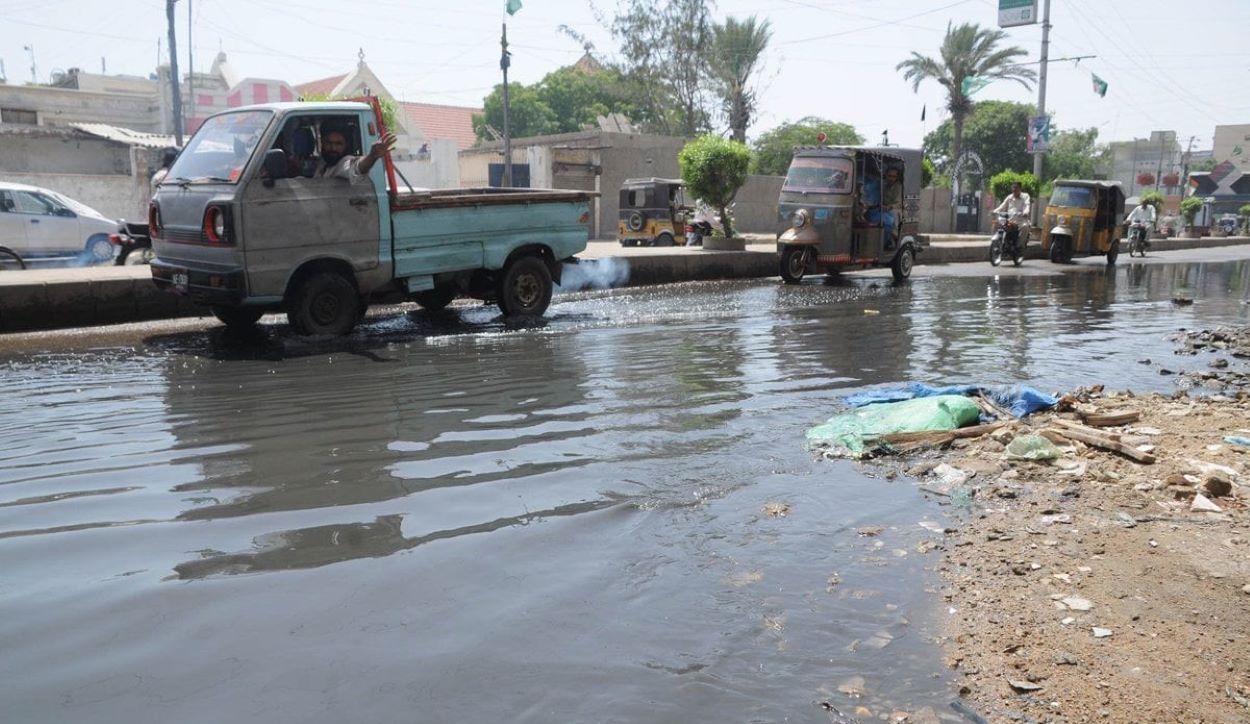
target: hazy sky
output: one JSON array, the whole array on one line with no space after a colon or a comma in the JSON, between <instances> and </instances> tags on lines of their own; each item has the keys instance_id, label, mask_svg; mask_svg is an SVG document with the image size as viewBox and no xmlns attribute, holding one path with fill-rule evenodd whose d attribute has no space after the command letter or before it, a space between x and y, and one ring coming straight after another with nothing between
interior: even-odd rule
<instances>
[{"instance_id":1,"label":"hazy sky","mask_svg":"<svg viewBox=\"0 0 1250 724\"><path fill-rule=\"evenodd\" d=\"M1130 139L1160 129L1177 131L1183 144L1195 135L1194 149L1210 148L1214 124L1250 123L1250 0L1204 0L1189 6L1172 0L1052 0L1051 58L1097 54L1092 60L1051 64L1047 103L1058 128L1097 126L1102 141ZM346 72L355 66L359 47L391 92L403 100L474 105L498 82L499 34L503 0L288 0L192 0L195 66L204 70L221 48L242 76L279 78L297 83ZM891 142L914 146L945 117L942 88L927 82L915 94L893 68L913 50L935 55L948 22L973 22L996 27L998 0L719 0L715 17L756 15L771 20L774 32L760 86L761 108L751 136L785 121L811 114L851 123L872 142L889 128ZM153 70L166 25L163 0L0 0L0 56L10 83L30 80L30 55L22 46L33 45L40 80L46 81L53 70L75 67L98 73L105 57L108 72L145 75ZM593 39L597 54L610 57L614 47L596 14L612 15L613 0L525 0L523 9L509 20L514 80L529 83L578 58L582 49L556 29L564 23ZM973 98L1036 102L1037 94L1013 84L993 83ZM1040 50L1041 26L1009 28L1010 42L1026 49L1035 62ZM186 69L187 0L176 3L180 65ZM1106 98L1099 98L1091 90L1091 70L1111 84ZM919 120L924 105L928 108L926 125Z\"/></svg>"}]
</instances>

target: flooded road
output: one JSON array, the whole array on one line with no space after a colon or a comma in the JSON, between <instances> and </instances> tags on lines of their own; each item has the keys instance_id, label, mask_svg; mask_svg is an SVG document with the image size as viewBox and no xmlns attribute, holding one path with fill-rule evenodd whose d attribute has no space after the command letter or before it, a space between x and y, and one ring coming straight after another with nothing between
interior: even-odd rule
<instances>
[{"instance_id":1,"label":"flooded road","mask_svg":"<svg viewBox=\"0 0 1250 724\"><path fill-rule=\"evenodd\" d=\"M546 323L509 328L487 307L375 316L346 341L308 342L273 322L248 339L210 331L162 331L78 350L0 352L0 588L0 697L10 721L168 722L289 721L553 722L838 721L822 701L849 715L860 705L878 714L929 707L954 722L953 689L935 641L945 609L929 544L949 511L905 481L875 479L851 462L815 460L803 445L804 430L838 411L838 397L858 387L888 382L1028 382L1051 391L1096 382L1142 390L1172 390L1171 331L1250 319L1250 262L1202 265L1137 265L1071 274L928 277L897 287L871 276L785 288L774 281L682 285L558 296ZM859 700L838 691L848 683L865 691ZM1170 302L1177 291L1197 300L1189 307Z\"/></svg>"}]
</instances>

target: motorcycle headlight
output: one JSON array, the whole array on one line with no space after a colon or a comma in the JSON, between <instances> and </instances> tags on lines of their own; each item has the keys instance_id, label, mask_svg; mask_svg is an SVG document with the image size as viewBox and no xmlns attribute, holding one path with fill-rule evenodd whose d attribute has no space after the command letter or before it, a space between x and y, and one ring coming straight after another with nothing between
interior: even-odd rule
<instances>
[{"instance_id":1,"label":"motorcycle headlight","mask_svg":"<svg viewBox=\"0 0 1250 724\"><path fill-rule=\"evenodd\" d=\"M806 226L809 221L809 216L807 210L803 209L799 209L794 212L791 217L791 221L792 227L797 229Z\"/></svg>"},{"instance_id":2,"label":"motorcycle headlight","mask_svg":"<svg viewBox=\"0 0 1250 724\"><path fill-rule=\"evenodd\" d=\"M1067 226L1069 218L1065 215L1061 215L1057 217L1057 225L1062 226Z\"/></svg>"}]
</instances>

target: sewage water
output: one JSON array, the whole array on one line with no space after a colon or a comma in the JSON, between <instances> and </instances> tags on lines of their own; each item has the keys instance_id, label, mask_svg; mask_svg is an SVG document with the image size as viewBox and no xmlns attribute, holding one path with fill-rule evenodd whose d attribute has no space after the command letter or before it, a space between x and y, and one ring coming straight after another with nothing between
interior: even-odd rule
<instances>
[{"instance_id":1,"label":"sewage water","mask_svg":"<svg viewBox=\"0 0 1250 724\"><path fill-rule=\"evenodd\" d=\"M898 381L1028 383L1053 391L1096 382L1145 391L1172 389L1160 366L1178 367L1168 335L1178 328L1247 322L1250 264L1142 265L1048 276L928 278L897 286L869 277L789 287L770 282L688 284L561 296L543 324L508 327L487 307L380 315L344 342L302 341L277 322L243 338L220 330L166 333L69 350L0 353L0 688L6 721L830 722L862 705L876 714L931 707L946 720L961 721L936 638L947 615L933 568L941 551L923 552L950 511L903 479L888 481L851 462L818 460L803 445L804 430L838 411L840 395L865 386ZM1170 301L1176 288L1189 289L1197 303L1179 308ZM852 677L862 677L862 699L838 691Z\"/></svg>"}]
</instances>

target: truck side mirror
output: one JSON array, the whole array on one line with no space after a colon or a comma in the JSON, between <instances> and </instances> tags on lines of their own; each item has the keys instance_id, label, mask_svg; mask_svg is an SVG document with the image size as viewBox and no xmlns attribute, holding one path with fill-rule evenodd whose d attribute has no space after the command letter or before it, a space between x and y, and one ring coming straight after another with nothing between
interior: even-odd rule
<instances>
[{"instance_id":1,"label":"truck side mirror","mask_svg":"<svg viewBox=\"0 0 1250 724\"><path fill-rule=\"evenodd\" d=\"M287 177L287 162L285 150L280 149L271 149L266 152L263 161L264 186L268 187L272 187L275 180Z\"/></svg>"}]
</instances>

